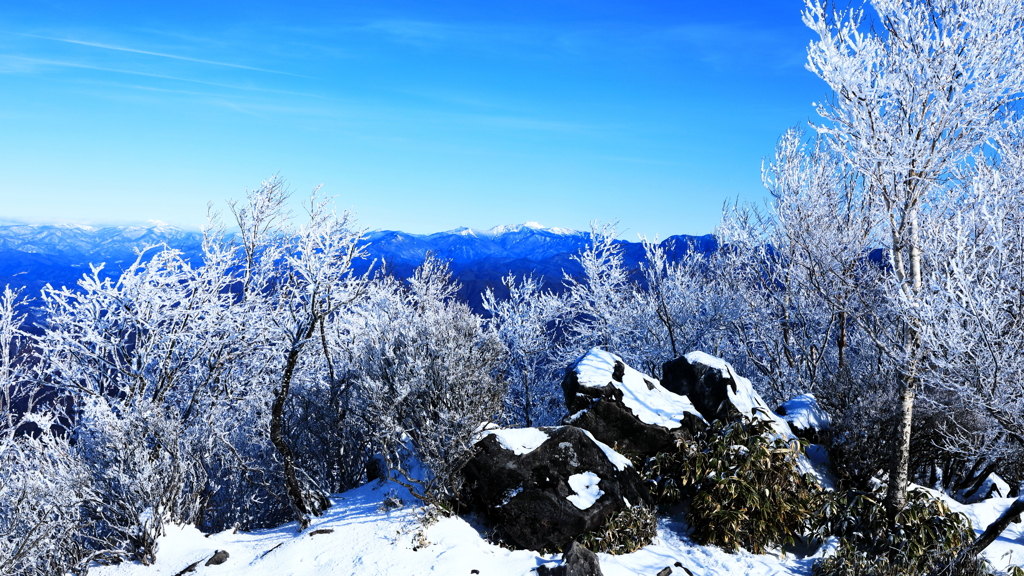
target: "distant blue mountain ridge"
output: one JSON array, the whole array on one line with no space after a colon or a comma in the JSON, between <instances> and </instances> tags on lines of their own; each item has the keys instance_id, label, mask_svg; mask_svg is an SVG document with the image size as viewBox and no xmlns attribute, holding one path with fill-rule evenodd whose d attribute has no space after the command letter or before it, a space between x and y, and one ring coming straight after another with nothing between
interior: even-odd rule
<instances>
[{"instance_id":1,"label":"distant blue mountain ridge","mask_svg":"<svg viewBox=\"0 0 1024 576\"><path fill-rule=\"evenodd\" d=\"M449 262L454 278L462 284L459 295L479 313L482 293L490 287L500 296L506 295L500 279L510 273L520 277L531 274L540 280L545 288L558 292L563 288L564 275L577 276L582 270L571 257L590 243L590 233L562 228L546 228L534 222L482 230L463 228L426 235L384 230L370 231L365 239L368 258L357 263L357 271L362 272L372 266L405 279L422 263L428 252ZM160 224L152 226L0 225L0 286L24 287L24 296L35 297L46 283L56 286L75 286L92 264L104 264L104 275L115 277L135 260L137 248L163 244L180 250L193 262L201 260L202 234ZM717 241L713 235L696 236L676 235L662 241L671 259L679 258L692 248L707 254L717 249ZM621 241L625 265L636 271L644 257L642 243Z\"/></svg>"}]
</instances>

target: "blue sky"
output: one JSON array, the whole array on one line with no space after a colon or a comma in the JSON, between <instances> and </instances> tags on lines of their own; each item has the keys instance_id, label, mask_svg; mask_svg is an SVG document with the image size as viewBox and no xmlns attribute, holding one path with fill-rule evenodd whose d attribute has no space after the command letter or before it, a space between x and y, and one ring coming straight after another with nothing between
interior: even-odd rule
<instances>
[{"instance_id":1,"label":"blue sky","mask_svg":"<svg viewBox=\"0 0 1024 576\"><path fill-rule=\"evenodd\" d=\"M812 102L826 96L826 86L802 67L810 34L800 21L800 0L736 0L732 2L471 1L395 2L109 2L12 0L0 12L0 219L37 222L122 223L159 220L190 228L203 224L207 202L236 198L278 172L301 198L318 183L366 227L424 233L466 226L482 228L531 220L550 226L586 228L591 220L618 220L622 236L710 232L729 198L761 201L760 164L784 129L814 118Z\"/></svg>"}]
</instances>

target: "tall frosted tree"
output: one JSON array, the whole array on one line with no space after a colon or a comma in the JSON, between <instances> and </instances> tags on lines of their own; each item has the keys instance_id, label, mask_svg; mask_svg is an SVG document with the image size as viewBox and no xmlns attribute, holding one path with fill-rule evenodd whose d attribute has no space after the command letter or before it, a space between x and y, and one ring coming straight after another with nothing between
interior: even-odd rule
<instances>
[{"instance_id":1,"label":"tall frosted tree","mask_svg":"<svg viewBox=\"0 0 1024 576\"><path fill-rule=\"evenodd\" d=\"M882 236L890 257L892 296L911 308L928 305L921 297L927 260L922 239L944 215L938 207L972 169L972 164L997 154L996 139L1013 120L1015 102L1021 97L1024 74L1024 4L1010 0L872 0L861 8L835 12L818 0L806 0L803 18L818 37L809 47L807 67L828 84L834 94L816 107L823 120L816 129L861 177L871 207L883 223ZM886 351L900 368L901 391L886 503L891 515L905 506L913 409L922 371L926 369L918 324L906 315L892 330Z\"/></svg>"}]
</instances>

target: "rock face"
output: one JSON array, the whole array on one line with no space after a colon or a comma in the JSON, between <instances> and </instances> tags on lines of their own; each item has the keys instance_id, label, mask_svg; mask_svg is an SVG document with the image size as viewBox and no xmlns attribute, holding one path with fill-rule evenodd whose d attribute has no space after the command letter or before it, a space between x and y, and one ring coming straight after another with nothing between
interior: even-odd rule
<instances>
[{"instance_id":1,"label":"rock face","mask_svg":"<svg viewBox=\"0 0 1024 576\"><path fill-rule=\"evenodd\" d=\"M226 550L218 550L205 564L205 566L218 565L222 564L227 561L230 555Z\"/></svg>"},{"instance_id":2,"label":"rock face","mask_svg":"<svg viewBox=\"0 0 1024 576\"><path fill-rule=\"evenodd\" d=\"M476 506L517 545L526 549L560 549L582 534L600 527L610 515L629 506L641 504L650 505L650 497L628 460L593 438L587 431L571 426L485 431L477 442L478 451L463 469L467 488Z\"/></svg>"},{"instance_id":3,"label":"rock face","mask_svg":"<svg viewBox=\"0 0 1024 576\"><path fill-rule=\"evenodd\" d=\"M566 569L566 576L603 576L597 556L588 549L574 541L569 548L563 554L563 559Z\"/></svg>"},{"instance_id":4,"label":"rock face","mask_svg":"<svg viewBox=\"0 0 1024 576\"><path fill-rule=\"evenodd\" d=\"M618 357L596 347L583 356L567 369L562 384L563 391L570 415L564 422L588 430L600 441L624 452L647 457L672 447L678 438L691 439L694 433L705 428L707 423L687 397L667 391L656 379L641 373L628 366Z\"/></svg>"}]
</instances>

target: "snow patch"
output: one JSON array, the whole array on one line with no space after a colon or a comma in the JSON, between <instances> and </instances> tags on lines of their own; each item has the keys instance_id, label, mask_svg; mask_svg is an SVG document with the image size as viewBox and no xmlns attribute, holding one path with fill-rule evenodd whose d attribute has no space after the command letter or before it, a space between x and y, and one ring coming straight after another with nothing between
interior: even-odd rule
<instances>
[{"instance_id":1,"label":"snow patch","mask_svg":"<svg viewBox=\"0 0 1024 576\"><path fill-rule=\"evenodd\" d=\"M146 567L136 562L90 568L91 576L173 576L194 562L201 561L197 574L204 574L202 564L218 549L231 553L227 563L207 569L218 576L318 576L330 574L390 575L471 574L475 570L492 576L518 576L534 574L539 565L559 566L560 556L523 550L511 551L488 542L478 529L461 517L442 518L426 528L417 519L417 509L409 506L388 512L381 509L381 501L394 489L404 501L415 501L402 486L389 482L379 485L375 482L332 497L333 506L303 532L298 532L295 523L249 533L230 530L206 536L194 527L169 525L161 537L155 564ZM605 576L653 575L670 566L674 573L685 574L675 561L696 576L724 576L739 574L754 576L809 576L813 561L834 551L835 541L831 540L814 555L802 558L791 554L754 555L742 550L732 554L713 546L697 546L687 536L687 526L677 518L658 517L655 542L636 552L621 555L597 554ZM1024 524L1013 524L983 553L996 569L1005 571L1010 563L1019 564L1024 560ZM953 511L967 514L979 534L1014 501L1008 498L993 498L974 505L963 505L939 493ZM416 549L416 532L421 531L428 546ZM333 529L333 532L310 536L311 531Z\"/></svg>"},{"instance_id":2,"label":"snow patch","mask_svg":"<svg viewBox=\"0 0 1024 576\"><path fill-rule=\"evenodd\" d=\"M545 432L537 428L522 428L518 429L507 429L486 431L484 435L492 435L496 437L503 448L512 452L517 455L525 455L539 448L549 437Z\"/></svg>"},{"instance_id":3,"label":"snow patch","mask_svg":"<svg viewBox=\"0 0 1024 576\"><path fill-rule=\"evenodd\" d=\"M523 487L521 486L513 490L510 490L505 496L501 504L497 505L497 507L501 507L507 505L512 499L523 491Z\"/></svg>"},{"instance_id":4,"label":"snow patch","mask_svg":"<svg viewBox=\"0 0 1024 576\"><path fill-rule=\"evenodd\" d=\"M982 501L989 498L1004 498L1009 497L1011 488L1008 483L997 474L991 473L985 479L979 487L973 492L968 488L957 493L957 498L969 504L971 504Z\"/></svg>"},{"instance_id":5,"label":"snow patch","mask_svg":"<svg viewBox=\"0 0 1024 576\"><path fill-rule=\"evenodd\" d=\"M572 475L568 479L569 486L575 493L566 498L577 508L581 510L588 509L605 493L597 487L601 479L597 475L592 472L586 472Z\"/></svg>"},{"instance_id":6,"label":"snow patch","mask_svg":"<svg viewBox=\"0 0 1024 576\"><path fill-rule=\"evenodd\" d=\"M620 471L624 470L628 467L632 467L632 463L629 459L615 451L614 449L595 438L588 430L582 429L582 430L603 452L612 465L616 467L616 469Z\"/></svg>"},{"instance_id":7,"label":"snow patch","mask_svg":"<svg viewBox=\"0 0 1024 576\"><path fill-rule=\"evenodd\" d=\"M684 417L689 414L704 420L687 397L672 393L662 387L657 379L643 374L627 365L617 356L601 349L595 347L579 360L574 367L580 386L586 388L602 388L610 383L622 392L622 402L636 417L646 424L657 425L667 429L679 428ZM621 383L612 378L616 362L621 362L625 368Z\"/></svg>"}]
</instances>

